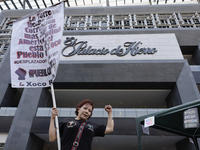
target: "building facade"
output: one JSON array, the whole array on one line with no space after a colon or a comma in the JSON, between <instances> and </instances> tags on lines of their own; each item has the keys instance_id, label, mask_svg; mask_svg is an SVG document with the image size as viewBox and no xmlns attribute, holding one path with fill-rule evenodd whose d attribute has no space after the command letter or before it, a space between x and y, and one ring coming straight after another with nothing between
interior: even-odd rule
<instances>
[{"instance_id":1,"label":"building facade","mask_svg":"<svg viewBox=\"0 0 200 150\"><path fill-rule=\"evenodd\" d=\"M65 17L63 37L63 42L59 67L56 79L54 83L57 106L59 110L59 121L66 117L75 117L74 109L77 103L84 99L90 99L94 101L95 105L93 116L90 120L96 123L102 124L106 124L106 114L103 108L107 104L112 105L115 124L114 132L102 138L94 138L93 143L93 150L133 150L138 148L136 131L135 118L143 115L148 114L196 100L200 98L199 92L200 76L200 4L190 4L180 5L137 6L99 7L71 8L65 8ZM10 71L10 42L12 30L12 24L7 23L37 10L10 10L8 11L2 11L0 18L1 22L0 39L1 44L0 83L0 143L1 149L10 150L53 150L57 149L56 142L52 143L48 142L48 130L50 119L50 112L52 107L51 90L48 88L29 88L23 89L15 88L11 88ZM142 137L143 149L154 150L191 150L195 148L192 142L189 138L150 128L149 136L144 133Z\"/></svg>"}]
</instances>

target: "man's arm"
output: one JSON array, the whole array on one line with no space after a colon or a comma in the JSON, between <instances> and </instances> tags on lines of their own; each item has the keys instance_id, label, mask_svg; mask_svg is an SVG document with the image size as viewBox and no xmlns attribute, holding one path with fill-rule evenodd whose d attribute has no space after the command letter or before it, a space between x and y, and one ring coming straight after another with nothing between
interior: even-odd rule
<instances>
[{"instance_id":1,"label":"man's arm","mask_svg":"<svg viewBox=\"0 0 200 150\"><path fill-rule=\"evenodd\" d=\"M49 141L52 142L56 141L57 137L56 131L54 123L56 115L57 117L58 115L58 110L55 108L53 108L51 112L51 116L49 130Z\"/></svg>"},{"instance_id":2,"label":"man's arm","mask_svg":"<svg viewBox=\"0 0 200 150\"><path fill-rule=\"evenodd\" d=\"M108 115L108 117L106 129L104 133L105 134L106 134L110 133L114 131L114 123L112 113L112 106L108 105L105 106L105 111L107 111Z\"/></svg>"}]
</instances>

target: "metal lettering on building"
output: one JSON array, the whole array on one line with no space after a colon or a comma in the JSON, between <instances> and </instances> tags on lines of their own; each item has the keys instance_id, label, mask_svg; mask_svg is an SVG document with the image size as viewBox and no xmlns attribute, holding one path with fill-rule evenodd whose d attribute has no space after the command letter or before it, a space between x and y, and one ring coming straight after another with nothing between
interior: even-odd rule
<instances>
[{"instance_id":1,"label":"metal lettering on building","mask_svg":"<svg viewBox=\"0 0 200 150\"><path fill-rule=\"evenodd\" d=\"M135 60L175 60L184 59L177 41L175 34L171 33L169 34L154 34L115 34L109 35L111 34L105 35L73 35L63 36L61 45L62 45L61 53L60 57L60 61L111 61L116 60L114 61Z\"/></svg>"},{"instance_id":2,"label":"metal lettering on building","mask_svg":"<svg viewBox=\"0 0 200 150\"><path fill-rule=\"evenodd\" d=\"M140 41L136 41L126 42L122 45L124 46L119 45L115 48L111 49L105 48L107 47L98 48L94 48L88 44L88 41L83 41L77 42L78 39L77 39L73 37L67 37L65 41L64 42L65 47L62 50L62 55L65 57L70 57L76 55L107 55L107 54L119 56L124 56L128 54L129 53L133 56L143 54L153 54L157 52L158 50L155 48L146 47L142 47L142 42ZM70 47L72 48L72 51L68 51L69 46Z\"/></svg>"}]
</instances>

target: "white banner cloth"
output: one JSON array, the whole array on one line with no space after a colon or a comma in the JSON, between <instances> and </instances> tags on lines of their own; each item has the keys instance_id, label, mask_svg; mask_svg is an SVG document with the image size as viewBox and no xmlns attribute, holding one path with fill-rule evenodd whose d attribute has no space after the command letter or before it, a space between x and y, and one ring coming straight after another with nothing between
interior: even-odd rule
<instances>
[{"instance_id":1,"label":"white banner cloth","mask_svg":"<svg viewBox=\"0 0 200 150\"><path fill-rule=\"evenodd\" d=\"M60 54L61 46L61 41L63 32L64 18L64 8L63 2L58 5L41 10L26 16L18 20L13 24L13 28L11 40L11 50L10 54L11 72L11 77L12 87L26 88L41 87L49 87L53 82L55 78L59 63Z\"/></svg>"}]
</instances>

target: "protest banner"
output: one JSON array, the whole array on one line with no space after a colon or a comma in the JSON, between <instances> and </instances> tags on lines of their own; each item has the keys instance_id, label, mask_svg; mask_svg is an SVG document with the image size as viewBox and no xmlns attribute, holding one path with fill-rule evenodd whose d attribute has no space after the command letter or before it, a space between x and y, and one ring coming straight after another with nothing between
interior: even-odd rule
<instances>
[{"instance_id":1,"label":"protest banner","mask_svg":"<svg viewBox=\"0 0 200 150\"><path fill-rule=\"evenodd\" d=\"M41 10L26 16L20 19L13 23L13 28L11 40L11 51L10 55L11 71L11 75L12 87L17 88L47 87L51 86L55 78L58 67L59 62L59 58L61 46L61 42L63 31L63 27L64 13L63 2L61 4Z\"/></svg>"},{"instance_id":2,"label":"protest banner","mask_svg":"<svg viewBox=\"0 0 200 150\"><path fill-rule=\"evenodd\" d=\"M55 94L54 93L53 82L56 76L57 69L58 69L61 47L61 41L63 33L64 17L64 1L60 3L48 8L40 10L19 19L13 23L13 28L11 40L10 64L11 66L11 82L13 88L28 88L47 87L51 86L51 89L53 105L56 108ZM58 146L58 150L60 150L60 138L58 122L58 118L57 115L55 119L56 127L57 140Z\"/></svg>"}]
</instances>

